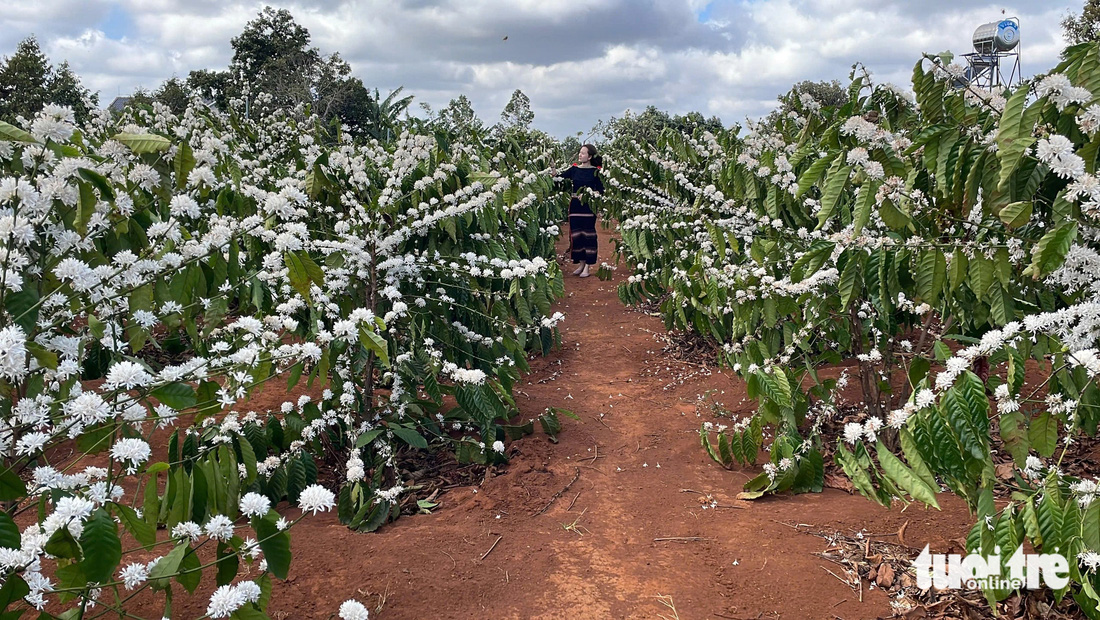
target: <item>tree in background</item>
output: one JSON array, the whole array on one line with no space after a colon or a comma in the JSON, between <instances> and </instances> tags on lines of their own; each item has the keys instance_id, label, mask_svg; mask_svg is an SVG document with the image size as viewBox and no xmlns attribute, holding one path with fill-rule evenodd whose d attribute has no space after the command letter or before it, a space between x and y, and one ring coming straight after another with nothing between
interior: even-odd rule
<instances>
[{"instance_id":1,"label":"tree in background","mask_svg":"<svg viewBox=\"0 0 1100 620\"><path fill-rule=\"evenodd\" d=\"M528 130L534 119L534 113L531 109L531 103L529 97L523 93L520 89L516 89L501 114L500 119L499 127L501 131L506 132L510 130L517 130L524 131Z\"/></svg>"},{"instance_id":2,"label":"tree in background","mask_svg":"<svg viewBox=\"0 0 1100 620\"><path fill-rule=\"evenodd\" d=\"M385 142L392 140L400 134L402 122L401 115L406 113L413 100L413 96L398 97L404 87L398 87L388 95L385 99L381 99L377 87L365 105L365 134L372 138Z\"/></svg>"},{"instance_id":3,"label":"tree in background","mask_svg":"<svg viewBox=\"0 0 1100 620\"><path fill-rule=\"evenodd\" d=\"M14 54L4 60L0 73L0 118L9 119L19 116L30 117L46 103L47 92L46 87L51 70L48 59L40 49L36 39L32 36L19 43Z\"/></svg>"},{"instance_id":4,"label":"tree in background","mask_svg":"<svg viewBox=\"0 0 1100 620\"><path fill-rule=\"evenodd\" d=\"M843 105L848 102L849 96L848 91L843 87L839 81L835 79L831 81L814 81L806 80L795 84L792 88L800 94L808 94L814 98L817 102L824 106L831 107L838 107Z\"/></svg>"},{"instance_id":5,"label":"tree in background","mask_svg":"<svg viewBox=\"0 0 1100 620\"><path fill-rule=\"evenodd\" d=\"M724 128L721 122L715 115L708 119L698 112L693 111L683 115L672 115L651 105L640 113L634 113L628 109L621 118L612 117L607 121L599 121L590 133L598 137L599 141L612 145L620 144L634 140L644 144L655 144L660 134L667 129L690 133L698 128L716 133Z\"/></svg>"},{"instance_id":6,"label":"tree in background","mask_svg":"<svg viewBox=\"0 0 1100 620\"><path fill-rule=\"evenodd\" d=\"M213 71L205 69L191 71L186 80L186 86L204 100L223 110L227 109L229 104L229 93L231 89L228 71Z\"/></svg>"},{"instance_id":7,"label":"tree in background","mask_svg":"<svg viewBox=\"0 0 1100 620\"><path fill-rule=\"evenodd\" d=\"M840 107L849 101L848 91L842 86L839 81L835 79L831 81L816 81L805 80L795 84L789 92L778 97L780 105L766 116L763 121L765 126L774 128L779 120L792 109L789 98L809 95L822 106L829 107Z\"/></svg>"},{"instance_id":8,"label":"tree in background","mask_svg":"<svg viewBox=\"0 0 1100 620\"><path fill-rule=\"evenodd\" d=\"M331 105L327 107L329 119L337 119L353 133L358 134L369 135L372 125L372 111L376 103L375 99L360 79L356 77L349 77L345 86L341 97L332 101Z\"/></svg>"},{"instance_id":9,"label":"tree in background","mask_svg":"<svg viewBox=\"0 0 1100 620\"><path fill-rule=\"evenodd\" d=\"M311 37L308 29L295 22L289 10L265 7L256 18L249 22L242 33L230 41L234 51L228 72L237 95L264 93L272 96L272 106L291 107L306 103L325 123L337 117L350 127L361 127L364 123L363 111L370 109L366 99L370 95L362 81L351 76L351 67L337 52L324 57L317 48L310 46Z\"/></svg>"},{"instance_id":10,"label":"tree in background","mask_svg":"<svg viewBox=\"0 0 1100 620\"><path fill-rule=\"evenodd\" d=\"M192 97L193 92L186 82L176 77L173 77L163 83L152 95L154 99L170 108L174 114L178 115L183 113L189 104Z\"/></svg>"},{"instance_id":11,"label":"tree in background","mask_svg":"<svg viewBox=\"0 0 1100 620\"><path fill-rule=\"evenodd\" d=\"M561 149L564 159L563 158L564 165L559 162L562 167L573 161L579 152L582 145L580 138L583 132L578 132L577 134L568 136L561 141Z\"/></svg>"},{"instance_id":12,"label":"tree in background","mask_svg":"<svg viewBox=\"0 0 1100 620\"><path fill-rule=\"evenodd\" d=\"M300 103L313 103L312 82L322 60L319 50L309 46L310 34L306 28L296 23L288 10L268 6L254 19L247 23L241 34L230 41L234 52L228 71L233 88L233 96L254 96L259 93L269 94L275 107L292 107Z\"/></svg>"},{"instance_id":13,"label":"tree in background","mask_svg":"<svg viewBox=\"0 0 1100 620\"><path fill-rule=\"evenodd\" d=\"M140 88L134 91L130 96L126 106L139 105L150 106L155 102L165 105L175 114L182 114L189 104L192 97L196 91L189 86L188 82L177 77L173 77L165 81L155 90L150 92Z\"/></svg>"},{"instance_id":14,"label":"tree in background","mask_svg":"<svg viewBox=\"0 0 1100 620\"><path fill-rule=\"evenodd\" d=\"M463 94L453 99L441 110L435 120L435 124L452 135L465 141L471 141L477 137L483 135L485 129L483 121L478 117L469 99Z\"/></svg>"},{"instance_id":15,"label":"tree in background","mask_svg":"<svg viewBox=\"0 0 1100 620\"><path fill-rule=\"evenodd\" d=\"M190 73L185 84L187 88L223 110L228 108L231 100L245 97L250 107L257 105L256 96L261 93L271 96L271 101L262 105L284 108L306 105L325 122L337 120L354 131L366 130L371 120L371 96L361 79L351 76L351 66L336 53L325 56L316 48L310 46L311 36L308 29L296 22L289 11L268 6L246 25L243 31L231 40L233 55L228 69L223 71L197 70ZM175 95L175 84L170 92ZM373 133L386 133L383 129Z\"/></svg>"},{"instance_id":16,"label":"tree in background","mask_svg":"<svg viewBox=\"0 0 1100 620\"><path fill-rule=\"evenodd\" d=\"M82 85L79 78L72 70L68 62L64 60L61 65L52 72L46 86L48 102L71 107L79 121L83 121L98 103L98 96Z\"/></svg>"},{"instance_id":17,"label":"tree in background","mask_svg":"<svg viewBox=\"0 0 1100 620\"><path fill-rule=\"evenodd\" d=\"M557 140L540 130L531 127L535 116L529 97L517 88L512 94L500 116L500 121L491 128L487 139L498 144L503 151L514 150L518 152L539 145L551 145L558 146Z\"/></svg>"},{"instance_id":18,"label":"tree in background","mask_svg":"<svg viewBox=\"0 0 1100 620\"><path fill-rule=\"evenodd\" d=\"M82 85L79 79L72 71L67 61L55 69L41 50L36 39L32 36L20 42L14 54L0 62L0 119L13 120L18 116L29 118L38 112L47 102L72 107L79 121L83 121L98 102L98 97Z\"/></svg>"},{"instance_id":19,"label":"tree in background","mask_svg":"<svg viewBox=\"0 0 1100 620\"><path fill-rule=\"evenodd\" d=\"M1061 23L1064 36L1069 44L1077 44L1100 39L1100 0L1085 0L1081 15L1066 14Z\"/></svg>"}]
</instances>

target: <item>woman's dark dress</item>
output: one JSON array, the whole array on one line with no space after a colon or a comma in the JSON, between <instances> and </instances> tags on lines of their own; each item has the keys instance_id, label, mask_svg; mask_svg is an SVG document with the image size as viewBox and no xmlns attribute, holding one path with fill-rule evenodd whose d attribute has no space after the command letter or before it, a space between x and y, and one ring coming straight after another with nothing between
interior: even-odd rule
<instances>
[{"instance_id":1,"label":"woman's dark dress","mask_svg":"<svg viewBox=\"0 0 1100 620\"><path fill-rule=\"evenodd\" d=\"M597 257L596 217L588 203L575 196L570 200L569 219L571 246L571 259L573 263L583 263L595 265ZM585 168L575 164L560 175L572 181L573 193L578 193L583 186L602 194L605 188L598 176L596 167Z\"/></svg>"}]
</instances>

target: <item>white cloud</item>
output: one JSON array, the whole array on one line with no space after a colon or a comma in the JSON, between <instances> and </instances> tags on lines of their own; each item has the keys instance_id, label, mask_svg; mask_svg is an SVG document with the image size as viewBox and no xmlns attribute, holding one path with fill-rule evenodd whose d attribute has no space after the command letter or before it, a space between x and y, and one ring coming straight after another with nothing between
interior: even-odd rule
<instances>
[{"instance_id":1,"label":"white cloud","mask_svg":"<svg viewBox=\"0 0 1100 620\"><path fill-rule=\"evenodd\" d=\"M678 114L693 110L720 116L728 125L768 113L778 95L800 80L846 79L853 62L864 62L878 80L906 85L921 52L968 51L975 26L1001 18L1001 6L978 0L721 0L591 0L567 4L533 0L302 0L270 3L287 8L312 32L312 43L325 53L340 52L364 83L385 92L404 84L405 92L438 108L460 93L467 94L484 120L494 123L513 90L520 87L531 99L537 126L559 135L588 130L596 120L651 104ZM265 3L208 0L42 0L13 4L0 18L0 49L10 53L21 38L34 33L55 64L67 58L88 86L100 91L103 102L139 87L153 88L166 78L200 68L223 69L232 57L230 42ZM1063 44L1058 22L1065 13L1080 10L1080 0L1030 0L1006 10L1020 18L1025 76L1054 67ZM108 37L102 24L112 10L125 12L130 30L117 40Z\"/></svg>"}]
</instances>

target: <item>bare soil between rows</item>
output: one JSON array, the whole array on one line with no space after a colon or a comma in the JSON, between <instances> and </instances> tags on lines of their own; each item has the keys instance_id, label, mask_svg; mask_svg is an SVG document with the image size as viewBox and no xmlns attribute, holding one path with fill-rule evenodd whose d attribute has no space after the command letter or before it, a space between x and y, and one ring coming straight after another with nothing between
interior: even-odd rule
<instances>
[{"instance_id":1,"label":"bare soil between rows","mask_svg":"<svg viewBox=\"0 0 1100 620\"><path fill-rule=\"evenodd\" d=\"M274 618L332 618L342 601L354 597L370 607L372 618L678 618L682 619L841 618L846 620L892 616L888 594L864 582L859 594L834 575L843 569L818 556L829 544L808 531L832 531L895 543L900 526L914 557L926 543L938 552L959 551L971 519L963 501L942 494L942 511L915 506L886 510L859 496L828 488L822 493L738 501L735 496L759 468L727 471L709 459L699 444L698 429L708 413L697 414L696 397L707 390L734 412L752 411L743 383L728 371L702 370L711 360L678 361L661 354L663 326L659 318L624 307L615 294L623 269L610 281L568 275L573 267L565 260L566 296L555 307L567 315L561 326L563 347L531 361L531 373L518 385L517 402L525 419L535 417L551 406L572 410L580 419L562 418L564 428L556 445L540 432L509 444L510 464L487 473L481 482L443 491L432 514L403 517L370 535L348 531L332 513L307 518L292 530L293 560L288 580L276 583L269 613ZM173 608L202 615L213 576L207 576L195 597L174 599ZM285 395L260 394L244 409L276 408ZM612 256L608 231L600 231L600 257ZM717 500L718 508L703 507L706 494Z\"/></svg>"}]
</instances>

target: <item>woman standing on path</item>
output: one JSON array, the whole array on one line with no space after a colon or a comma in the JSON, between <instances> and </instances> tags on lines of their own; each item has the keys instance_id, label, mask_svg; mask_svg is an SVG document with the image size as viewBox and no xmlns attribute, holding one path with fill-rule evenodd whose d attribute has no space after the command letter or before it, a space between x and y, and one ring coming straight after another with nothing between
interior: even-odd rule
<instances>
[{"instance_id":1,"label":"woman standing on path","mask_svg":"<svg viewBox=\"0 0 1100 620\"><path fill-rule=\"evenodd\" d=\"M572 272L582 278L590 277L589 267L595 264L597 256L596 216L585 199L581 199L581 187L603 194L604 187L598 173L603 160L597 153L596 147L590 144L586 144L579 149L578 162L561 173L561 177L572 181L573 192L568 212L571 247L571 261L582 265ZM554 177L559 175L552 167L551 172Z\"/></svg>"}]
</instances>

